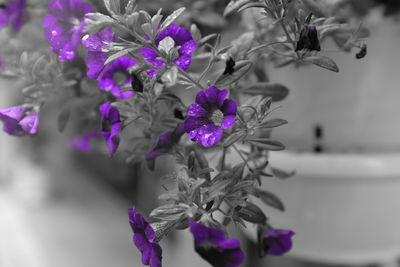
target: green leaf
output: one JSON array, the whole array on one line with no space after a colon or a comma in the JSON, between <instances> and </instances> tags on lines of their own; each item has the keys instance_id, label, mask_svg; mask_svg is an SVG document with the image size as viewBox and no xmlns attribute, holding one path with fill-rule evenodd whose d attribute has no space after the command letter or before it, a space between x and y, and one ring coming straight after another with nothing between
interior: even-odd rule
<instances>
[{"instance_id":1,"label":"green leaf","mask_svg":"<svg viewBox=\"0 0 400 267\"><path fill-rule=\"evenodd\" d=\"M112 54L114 55L109 56L104 64L105 65L106 65L119 58L125 56L131 52L133 52L137 50L139 48L127 48Z\"/></svg>"},{"instance_id":2,"label":"green leaf","mask_svg":"<svg viewBox=\"0 0 400 267\"><path fill-rule=\"evenodd\" d=\"M129 1L126 6L125 9L125 15L130 15L134 12L136 3L137 0L129 0Z\"/></svg>"},{"instance_id":3,"label":"green leaf","mask_svg":"<svg viewBox=\"0 0 400 267\"><path fill-rule=\"evenodd\" d=\"M276 168L272 167L271 168L272 174L278 178L282 179L286 179L294 176L296 172L294 171L288 172L281 169Z\"/></svg>"},{"instance_id":4,"label":"green leaf","mask_svg":"<svg viewBox=\"0 0 400 267\"><path fill-rule=\"evenodd\" d=\"M164 20L160 27L160 32L166 28L171 24L184 12L186 8L184 7L183 7L176 10Z\"/></svg>"},{"instance_id":5,"label":"green leaf","mask_svg":"<svg viewBox=\"0 0 400 267\"><path fill-rule=\"evenodd\" d=\"M244 140L252 145L253 145L262 149L273 151L280 151L285 149L285 147L281 142L265 138L256 138L248 137Z\"/></svg>"},{"instance_id":6,"label":"green leaf","mask_svg":"<svg viewBox=\"0 0 400 267\"><path fill-rule=\"evenodd\" d=\"M227 16L232 14L238 10L245 5L253 2L253 0L231 0L229 4L226 7L224 11L223 16Z\"/></svg>"},{"instance_id":7,"label":"green leaf","mask_svg":"<svg viewBox=\"0 0 400 267\"><path fill-rule=\"evenodd\" d=\"M220 88L226 88L228 87L239 80L249 72L252 66L252 62L248 60L244 60L236 62L235 70L233 74L232 75L228 74L222 74L217 80L215 84L215 86L219 87Z\"/></svg>"},{"instance_id":8,"label":"green leaf","mask_svg":"<svg viewBox=\"0 0 400 267\"><path fill-rule=\"evenodd\" d=\"M263 190L256 188L253 189L255 190L251 193L256 197L259 198L262 202L269 206L281 211L285 211L285 208L283 203L276 195L271 192Z\"/></svg>"},{"instance_id":9,"label":"green leaf","mask_svg":"<svg viewBox=\"0 0 400 267\"><path fill-rule=\"evenodd\" d=\"M284 125L288 123L286 120L282 119L272 119L267 121L266 121L258 125L257 128L275 128Z\"/></svg>"},{"instance_id":10,"label":"green leaf","mask_svg":"<svg viewBox=\"0 0 400 267\"><path fill-rule=\"evenodd\" d=\"M247 134L243 131L239 131L239 132L234 133L227 138L223 143L223 146L226 148L237 142L241 141L246 135Z\"/></svg>"},{"instance_id":11,"label":"green leaf","mask_svg":"<svg viewBox=\"0 0 400 267\"><path fill-rule=\"evenodd\" d=\"M238 13L243 11L249 8L267 8L267 6L263 3L257 2L253 2L255 3L250 3L245 5L241 7L237 10Z\"/></svg>"},{"instance_id":12,"label":"green leaf","mask_svg":"<svg viewBox=\"0 0 400 267\"><path fill-rule=\"evenodd\" d=\"M339 69L336 63L330 58L323 56L310 56L312 57L307 57L303 59L303 61L308 62L320 67L330 70L334 72L339 72Z\"/></svg>"},{"instance_id":13,"label":"green leaf","mask_svg":"<svg viewBox=\"0 0 400 267\"><path fill-rule=\"evenodd\" d=\"M272 101L281 101L285 99L288 95L289 93L289 89L285 86L281 84L277 83L263 82L258 82L260 83L255 83L241 89L240 92L243 93L251 95L261 95L272 98Z\"/></svg>"},{"instance_id":14,"label":"green leaf","mask_svg":"<svg viewBox=\"0 0 400 267\"><path fill-rule=\"evenodd\" d=\"M95 34L105 28L110 27L117 24L117 23L118 22L109 16L99 13L88 13L87 15L86 13L85 24L85 31L89 34Z\"/></svg>"},{"instance_id":15,"label":"green leaf","mask_svg":"<svg viewBox=\"0 0 400 267\"><path fill-rule=\"evenodd\" d=\"M121 13L120 0L104 0L105 6L107 10L113 17L116 16L121 15Z\"/></svg>"},{"instance_id":16,"label":"green leaf","mask_svg":"<svg viewBox=\"0 0 400 267\"><path fill-rule=\"evenodd\" d=\"M159 219L168 220L172 220L180 217L186 212L187 208L183 206L175 204L167 204L153 210L150 214L150 217Z\"/></svg>"},{"instance_id":17,"label":"green leaf","mask_svg":"<svg viewBox=\"0 0 400 267\"><path fill-rule=\"evenodd\" d=\"M63 132L70 118L71 112L69 108L64 108L60 113L57 120L58 124L58 128L59 132Z\"/></svg>"},{"instance_id":18,"label":"green leaf","mask_svg":"<svg viewBox=\"0 0 400 267\"><path fill-rule=\"evenodd\" d=\"M266 223L267 219L267 218L263 211L256 205L250 202L246 202L246 206L242 207L237 207L235 211L236 215L240 218L251 223L262 224Z\"/></svg>"}]
</instances>

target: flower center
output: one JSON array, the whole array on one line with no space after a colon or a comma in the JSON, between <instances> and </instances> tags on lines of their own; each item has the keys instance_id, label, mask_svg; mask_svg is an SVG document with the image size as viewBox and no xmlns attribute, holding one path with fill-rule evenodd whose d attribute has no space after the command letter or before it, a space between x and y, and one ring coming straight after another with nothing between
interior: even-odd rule
<instances>
[{"instance_id":1,"label":"flower center","mask_svg":"<svg viewBox=\"0 0 400 267\"><path fill-rule=\"evenodd\" d=\"M224 115L222 111L218 109L216 109L211 112L211 116L209 117L212 122L216 125L219 126L221 125L224 118Z\"/></svg>"},{"instance_id":2,"label":"flower center","mask_svg":"<svg viewBox=\"0 0 400 267\"><path fill-rule=\"evenodd\" d=\"M71 18L70 21L71 25L72 23L73 28L79 28L81 23L81 21L77 18Z\"/></svg>"},{"instance_id":3,"label":"flower center","mask_svg":"<svg viewBox=\"0 0 400 267\"><path fill-rule=\"evenodd\" d=\"M113 73L112 78L114 82L115 85L120 86L124 85L128 78L127 74L124 71L118 70Z\"/></svg>"}]
</instances>

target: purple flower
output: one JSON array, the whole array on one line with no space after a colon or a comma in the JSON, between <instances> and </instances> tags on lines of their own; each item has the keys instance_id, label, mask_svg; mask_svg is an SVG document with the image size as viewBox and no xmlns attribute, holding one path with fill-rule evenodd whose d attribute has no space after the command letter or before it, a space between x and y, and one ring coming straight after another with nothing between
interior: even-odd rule
<instances>
[{"instance_id":1,"label":"purple flower","mask_svg":"<svg viewBox=\"0 0 400 267\"><path fill-rule=\"evenodd\" d=\"M110 102L101 105L100 108L102 123L102 134L107 144L109 152L110 157L115 153L119 145L120 140L118 135L121 129L122 124L120 120L120 115L119 110L115 107L111 106Z\"/></svg>"},{"instance_id":2,"label":"purple flower","mask_svg":"<svg viewBox=\"0 0 400 267\"><path fill-rule=\"evenodd\" d=\"M110 91L115 97L120 98L128 98L134 95L134 91L123 91L122 86L129 84L133 82L132 76L129 71L129 68L137 64L137 62L129 57L122 57L115 60L106 66L102 72L99 76L97 80L100 88L106 91Z\"/></svg>"},{"instance_id":3,"label":"purple flower","mask_svg":"<svg viewBox=\"0 0 400 267\"><path fill-rule=\"evenodd\" d=\"M162 252L161 248L156 240L156 236L155 232L149 223L145 221L144 217L140 214L136 212L135 208L128 209L129 217L129 221L132 229L134 233L133 237L133 241L136 246L142 254L142 263L151 267L161 267Z\"/></svg>"},{"instance_id":4,"label":"purple flower","mask_svg":"<svg viewBox=\"0 0 400 267\"><path fill-rule=\"evenodd\" d=\"M99 138L101 135L97 133L93 132L89 132L91 133L87 133L80 137L76 136L70 139L69 144L70 147L81 151L86 152L90 150L91 149L90 144L90 140L95 138Z\"/></svg>"},{"instance_id":5,"label":"purple flower","mask_svg":"<svg viewBox=\"0 0 400 267\"><path fill-rule=\"evenodd\" d=\"M106 50L110 44L110 43L114 41L114 33L111 28L106 28L96 34L92 35L87 35L82 38L82 43L88 52L86 60L88 69L87 76L93 79L97 79L103 68L104 68L104 64L107 59L108 55L107 56Z\"/></svg>"},{"instance_id":6,"label":"purple flower","mask_svg":"<svg viewBox=\"0 0 400 267\"><path fill-rule=\"evenodd\" d=\"M48 6L49 14L46 15L43 22L46 38L50 43L52 51L58 54L60 61L73 60L76 55L76 51L81 41L83 35L84 21L85 14L93 11L92 6L80 0L51 0Z\"/></svg>"},{"instance_id":7,"label":"purple flower","mask_svg":"<svg viewBox=\"0 0 400 267\"><path fill-rule=\"evenodd\" d=\"M26 19L26 12L25 8L26 4L26 0L14 0L16 1L11 1L6 4L2 7L0 7L0 27L4 27L8 25L9 24L11 24L15 30L19 31L23 23Z\"/></svg>"},{"instance_id":8,"label":"purple flower","mask_svg":"<svg viewBox=\"0 0 400 267\"><path fill-rule=\"evenodd\" d=\"M175 47L179 46L179 56L173 61L177 66L184 70L188 69L190 65L192 60L191 55L194 50L196 50L197 46L196 42L193 39L190 31L175 24L171 24L160 33L155 41L154 45L158 47L161 41L168 37L172 38L174 42ZM157 59L160 55L156 51L149 47L145 47L141 49L141 53L144 58L155 67L161 67L167 65L164 61ZM152 77L156 75L158 71L156 70L151 70L147 72Z\"/></svg>"},{"instance_id":9,"label":"purple flower","mask_svg":"<svg viewBox=\"0 0 400 267\"><path fill-rule=\"evenodd\" d=\"M184 133L183 125L181 124L180 124L172 131L167 132L160 136L156 145L153 150L146 155L146 160L151 160L161 155L169 152L172 148L172 147L178 143L181 137Z\"/></svg>"},{"instance_id":10,"label":"purple flower","mask_svg":"<svg viewBox=\"0 0 400 267\"><path fill-rule=\"evenodd\" d=\"M243 262L244 258L244 254L240 248L240 241L234 238L226 239L223 231L217 229L209 228L201 224L194 222L190 223L190 230L194 237L195 249L198 254L207 261L214 267L232 267L239 266Z\"/></svg>"},{"instance_id":11,"label":"purple flower","mask_svg":"<svg viewBox=\"0 0 400 267\"><path fill-rule=\"evenodd\" d=\"M276 255L281 255L289 251L292 247L292 242L291 237L295 234L293 231L287 230L269 229L263 233L261 237L261 243L263 251L265 254Z\"/></svg>"},{"instance_id":12,"label":"purple flower","mask_svg":"<svg viewBox=\"0 0 400 267\"><path fill-rule=\"evenodd\" d=\"M116 98L130 98L135 92L129 91L122 92L122 87L127 84L131 84L133 80L132 75L130 75L129 68L140 63L128 57L122 57L115 60L106 66L104 66L108 56L106 52L105 52L110 43L114 41L114 34L111 28L107 28L93 35L86 35L82 40L84 47L88 50L87 61L88 72L87 74L90 78L98 80L98 84L101 89L112 93Z\"/></svg>"},{"instance_id":13,"label":"purple flower","mask_svg":"<svg viewBox=\"0 0 400 267\"><path fill-rule=\"evenodd\" d=\"M235 101L231 99L225 99L228 93L228 90L220 90L216 87L209 87L208 89L199 92L196 97L196 102L189 106L187 113L188 118L184 121L184 129L188 134L189 138L195 142L201 142L203 146L207 147L212 146L218 143L222 136L222 129L227 129L232 127L235 122L237 109L237 105Z\"/></svg>"},{"instance_id":14,"label":"purple flower","mask_svg":"<svg viewBox=\"0 0 400 267\"><path fill-rule=\"evenodd\" d=\"M17 107L0 108L0 120L4 123L3 131L11 135L17 136L32 135L36 134L38 130L39 118L37 111L32 111L28 113L26 112L25 107L21 106L15 106Z\"/></svg>"}]
</instances>

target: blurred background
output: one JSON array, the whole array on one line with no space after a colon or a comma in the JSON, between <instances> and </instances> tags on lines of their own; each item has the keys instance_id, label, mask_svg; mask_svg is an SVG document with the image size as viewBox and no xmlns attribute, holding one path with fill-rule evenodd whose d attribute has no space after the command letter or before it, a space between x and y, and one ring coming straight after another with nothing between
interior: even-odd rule
<instances>
[{"instance_id":1,"label":"blurred background","mask_svg":"<svg viewBox=\"0 0 400 267\"><path fill-rule=\"evenodd\" d=\"M265 68L271 80L284 84L290 88L290 97L279 103L281 107L272 115L288 120L289 124L276 130L273 135L287 145L287 151L271 154L270 165L297 172L291 179L266 181L263 185L280 196L288 210L284 213L268 210L273 225L280 228L293 229L296 233L293 250L285 256L259 259L256 254L253 227L236 232L247 255L245 266L299 267L358 266L400 267L400 113L399 107L400 95L400 38L399 1L335 1L338 12L347 18L361 19L370 32L367 57L359 61L328 44L325 53L338 63L340 71L337 75L315 67L296 68L291 66L278 69L266 63ZM60 134L57 129L57 116L58 106L47 105L42 111L40 135L34 138L17 139L0 132L0 267L85 267L89 266L106 267L111 266L124 267L141 266L139 253L132 243L132 235L126 211L134 205L145 213L154 208L157 194L155 188L161 187L157 179L174 168L172 160L166 156L162 157L163 166L152 172L137 164L127 165L118 157L111 159L107 157L106 148L85 153L72 150L66 145L71 136L67 133ZM232 18L226 20L220 15L229 1L160 1L141 1L149 11L164 7L166 11L187 5L190 18L204 33L224 31L224 42L228 43L247 28ZM192 237L187 230L170 235L162 241L164 266L208 266L192 249ZM0 80L0 106L5 107L17 104L20 97L13 82ZM35 35L34 26L26 25L20 34Z\"/></svg>"}]
</instances>

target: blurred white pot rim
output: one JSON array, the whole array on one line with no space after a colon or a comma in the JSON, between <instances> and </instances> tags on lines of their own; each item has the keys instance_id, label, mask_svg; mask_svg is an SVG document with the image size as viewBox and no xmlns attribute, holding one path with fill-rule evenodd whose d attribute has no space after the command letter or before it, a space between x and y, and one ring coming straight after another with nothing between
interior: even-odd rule
<instances>
[{"instance_id":1,"label":"blurred white pot rim","mask_svg":"<svg viewBox=\"0 0 400 267\"><path fill-rule=\"evenodd\" d=\"M284 151L270 153L270 162L271 166L280 168L288 171L295 170L297 174L310 178L327 179L374 179L387 179L396 178L400 179L400 153L393 153L357 154L323 153L319 154L315 153L307 153Z\"/></svg>"}]
</instances>

